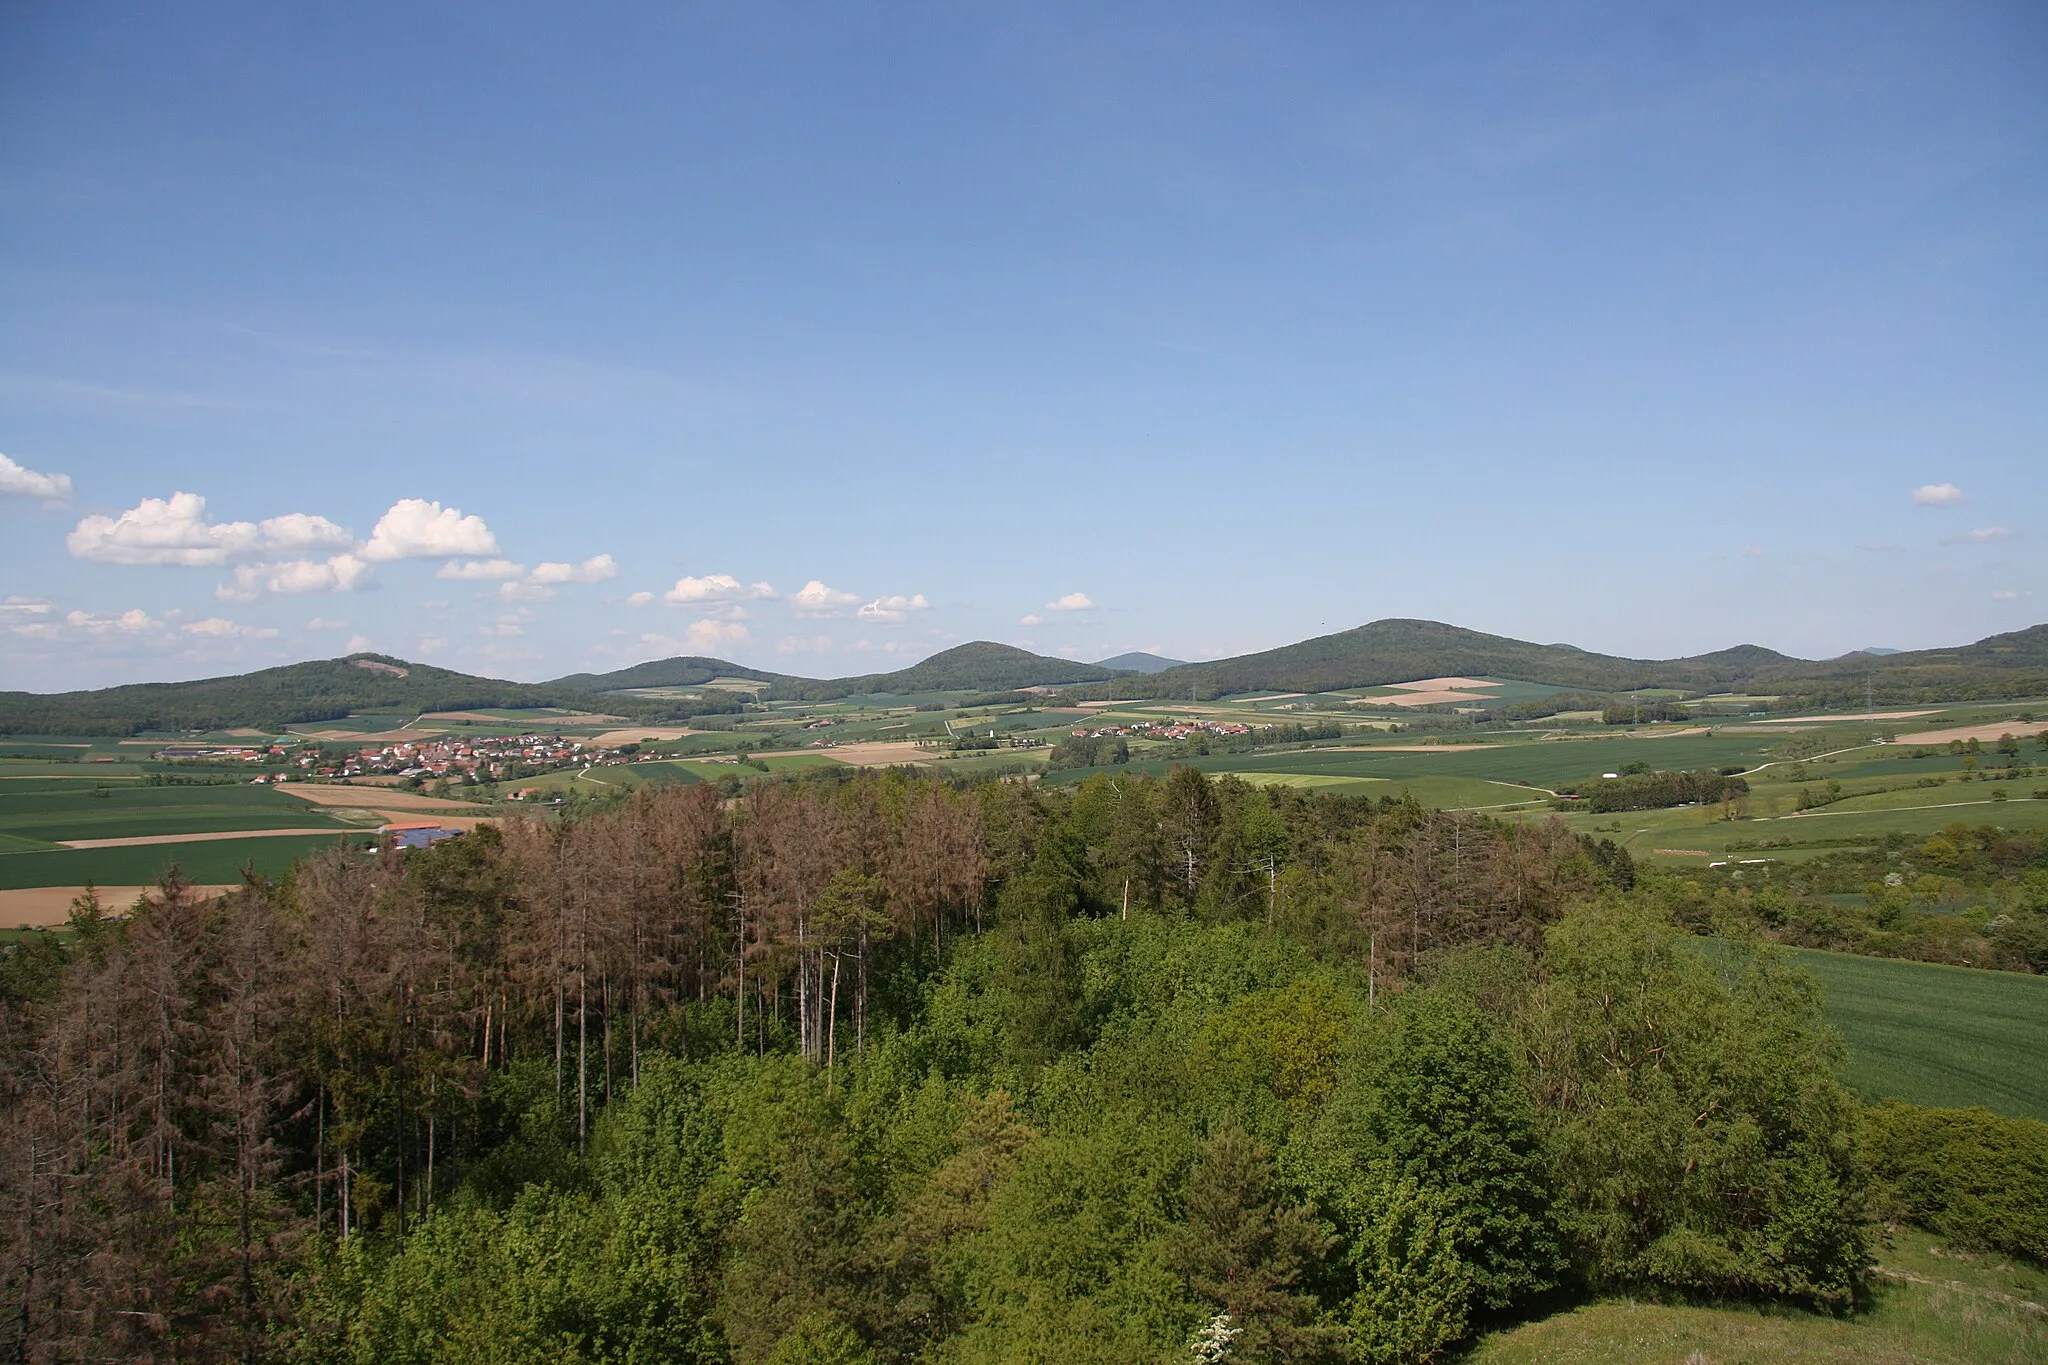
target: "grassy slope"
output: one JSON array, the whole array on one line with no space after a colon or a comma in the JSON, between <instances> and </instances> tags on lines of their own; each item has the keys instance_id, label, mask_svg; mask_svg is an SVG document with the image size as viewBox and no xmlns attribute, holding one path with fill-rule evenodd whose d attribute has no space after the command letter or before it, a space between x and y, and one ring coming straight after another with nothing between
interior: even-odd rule
<instances>
[{"instance_id":1,"label":"grassy slope","mask_svg":"<svg viewBox=\"0 0 2048 1365\"><path fill-rule=\"evenodd\" d=\"M1902 1228L1878 1251L1879 1273L1871 1306L1850 1318L1838 1319L1783 1308L1674 1306L1627 1301L1597 1303L1490 1335L1467 1358L1472 1365L1679 1365L1694 1359L1713 1365L1915 1365L1960 1362L2012 1365L2048 1361L2048 1317L2019 1307L2012 1301L2048 1301L2048 1272L1991 1258L1937 1254L1928 1233Z\"/></svg>"}]
</instances>

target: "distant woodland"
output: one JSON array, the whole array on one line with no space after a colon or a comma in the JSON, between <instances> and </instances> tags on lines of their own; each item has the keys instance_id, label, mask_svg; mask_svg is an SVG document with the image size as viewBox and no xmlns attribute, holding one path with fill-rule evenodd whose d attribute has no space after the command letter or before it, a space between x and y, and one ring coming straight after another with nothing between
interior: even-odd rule
<instances>
[{"instance_id":1,"label":"distant woodland","mask_svg":"<svg viewBox=\"0 0 2048 1365\"><path fill-rule=\"evenodd\" d=\"M648 721L681 720L700 714L736 713L743 708L738 697L719 696L698 700L657 700L614 695L602 697L556 684L538 685L500 682L377 655L357 655L187 683L139 684L81 692L50 694L0 692L0 734L104 736L254 727L274 732L290 725L342 719L359 712L415 714L483 708L563 707Z\"/></svg>"},{"instance_id":2,"label":"distant woodland","mask_svg":"<svg viewBox=\"0 0 2048 1365\"><path fill-rule=\"evenodd\" d=\"M1740 934L1708 948L1675 925L1667 893L1617 849L1563 829L1236 782L1180 768L1157 780L1099 775L1068 791L998 781L963 787L891 774L758 784L728 801L708 785L646 787L552 821L512 820L416 853L329 853L210 901L172 877L132 909L80 901L70 936L35 935L3 961L0 1010L7 1087L0 1119L0 1342L13 1360L902 1362L1435 1361L1482 1328L1602 1291L1850 1307L1864 1290L1878 1219L1906 1216L2002 1254L2048 1258L2048 1127L1974 1112L1866 1108L1832 1079L1836 1052L1807 979Z\"/></svg>"}]
</instances>

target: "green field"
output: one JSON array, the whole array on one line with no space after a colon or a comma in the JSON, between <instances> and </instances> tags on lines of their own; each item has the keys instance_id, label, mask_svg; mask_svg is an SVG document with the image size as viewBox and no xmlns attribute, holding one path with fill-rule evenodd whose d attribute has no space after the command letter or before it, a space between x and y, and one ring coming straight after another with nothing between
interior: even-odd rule
<instances>
[{"instance_id":1,"label":"green field","mask_svg":"<svg viewBox=\"0 0 2048 1365\"><path fill-rule=\"evenodd\" d=\"M1826 1019L1842 1033L1849 1054L1843 1080L1872 1099L1894 1097L1918 1104L1941 1107L1981 1105L2005 1114L2048 1121L2048 988L2048 977L1806 950L1793 950L1794 958L1824 987Z\"/></svg>"},{"instance_id":2,"label":"green field","mask_svg":"<svg viewBox=\"0 0 2048 1365\"><path fill-rule=\"evenodd\" d=\"M174 845L144 845L104 849L0 854L0 890L83 884L87 880L106 885L143 885L152 881L171 863L175 861L192 881L203 884L228 884L237 881L245 863L268 875L280 875L299 857L332 845L337 836L321 835L217 840ZM368 843L368 835L351 836L357 844Z\"/></svg>"},{"instance_id":3,"label":"green field","mask_svg":"<svg viewBox=\"0 0 2048 1365\"><path fill-rule=\"evenodd\" d=\"M1763 857L1793 860L1840 847L1877 842L1895 832L1922 838L1955 821L1974 826L1993 824L2018 831L2048 827L2048 801L2017 794L2011 799L1996 802L1984 794L1989 790L2028 791L2031 787L2015 783L1990 788L1979 784L1887 794L1899 799L1892 808L1858 809L1859 802L1847 801L1812 812L1722 821L1718 806L1598 814L1569 813L1562 817L1572 829L1613 838L1634 856L1674 865L1703 865L1706 859L1658 853L1663 849L1706 853L1713 859ZM1747 844L1747 849L1732 849L1731 844Z\"/></svg>"},{"instance_id":4,"label":"green field","mask_svg":"<svg viewBox=\"0 0 2048 1365\"><path fill-rule=\"evenodd\" d=\"M208 786L141 786L129 784L97 790L72 783L68 789L54 791L39 783L24 791L0 786L0 834L48 842L289 828L351 828L326 811L290 797L275 789L247 784Z\"/></svg>"}]
</instances>

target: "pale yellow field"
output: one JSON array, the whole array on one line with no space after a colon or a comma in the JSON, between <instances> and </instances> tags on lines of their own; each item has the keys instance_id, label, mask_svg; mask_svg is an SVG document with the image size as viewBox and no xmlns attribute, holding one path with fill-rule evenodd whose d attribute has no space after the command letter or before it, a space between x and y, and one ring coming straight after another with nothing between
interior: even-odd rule
<instances>
[{"instance_id":1,"label":"pale yellow field","mask_svg":"<svg viewBox=\"0 0 2048 1365\"><path fill-rule=\"evenodd\" d=\"M890 766L906 764L929 763L936 757L933 751L921 748L913 741L869 741L841 745L791 749L762 754L761 757L821 756L854 766Z\"/></svg>"},{"instance_id":2,"label":"pale yellow field","mask_svg":"<svg viewBox=\"0 0 2048 1365\"><path fill-rule=\"evenodd\" d=\"M1926 731L1899 736L1897 743L1911 745L1945 745L1953 741L1968 741L1975 738L1982 743L1994 742L2008 734L2025 739L2048 732L2048 722L2037 721L2029 723L2009 721L2000 723Z\"/></svg>"},{"instance_id":3,"label":"pale yellow field","mask_svg":"<svg viewBox=\"0 0 2048 1365\"><path fill-rule=\"evenodd\" d=\"M63 924L68 919L71 901L84 893L84 886L0 890L0 927L49 927ZM96 886L105 913L122 914L142 895L153 888L134 886ZM231 886L200 886L193 889L200 894L209 896L233 890Z\"/></svg>"},{"instance_id":4,"label":"pale yellow field","mask_svg":"<svg viewBox=\"0 0 2048 1365\"><path fill-rule=\"evenodd\" d=\"M695 730L685 727L670 727L651 726L631 729L617 729L605 732L586 742L596 746L609 748L629 743L636 743L649 739L667 741L710 732Z\"/></svg>"},{"instance_id":5,"label":"pale yellow field","mask_svg":"<svg viewBox=\"0 0 2048 1365\"><path fill-rule=\"evenodd\" d=\"M337 784L294 783L275 788L278 792L321 806L334 807L383 808L478 814L482 810L476 803L456 801L415 792Z\"/></svg>"},{"instance_id":6,"label":"pale yellow field","mask_svg":"<svg viewBox=\"0 0 2048 1365\"><path fill-rule=\"evenodd\" d=\"M1463 677L1438 677L1389 685L1397 689L1421 692L1491 690L1495 685L1483 680Z\"/></svg>"}]
</instances>

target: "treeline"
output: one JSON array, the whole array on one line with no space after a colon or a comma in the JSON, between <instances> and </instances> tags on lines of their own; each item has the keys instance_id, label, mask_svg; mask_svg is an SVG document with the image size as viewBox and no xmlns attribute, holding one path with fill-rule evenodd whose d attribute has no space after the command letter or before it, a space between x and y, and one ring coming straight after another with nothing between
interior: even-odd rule
<instances>
[{"instance_id":1,"label":"treeline","mask_svg":"<svg viewBox=\"0 0 2048 1365\"><path fill-rule=\"evenodd\" d=\"M342 719L357 712L419 713L494 708L553 707L621 715L633 720L685 720L701 714L737 713L743 709L739 698L715 697L697 701L669 701L621 696L598 696L561 687L502 682L374 655L353 655L348 658L297 664L240 675L172 684L142 684L60 694L0 693L0 734L124 736L147 732L207 731L249 727L275 731L290 725Z\"/></svg>"},{"instance_id":2,"label":"treeline","mask_svg":"<svg viewBox=\"0 0 2048 1365\"><path fill-rule=\"evenodd\" d=\"M1700 770L1630 773L1611 778L1593 778L1561 787L1558 808L1602 813L1667 808L1692 804L1711 804L1748 795L1749 786L1739 774Z\"/></svg>"},{"instance_id":3,"label":"treeline","mask_svg":"<svg viewBox=\"0 0 2048 1365\"><path fill-rule=\"evenodd\" d=\"M1083 736L1068 736L1061 739L1049 753L1046 766L1047 772L1125 764L1131 759L1127 738L1112 735L1099 737Z\"/></svg>"},{"instance_id":4,"label":"treeline","mask_svg":"<svg viewBox=\"0 0 2048 1365\"><path fill-rule=\"evenodd\" d=\"M569 821L510 821L414 854L320 855L281 881L202 901L173 876L116 924L83 903L70 941L32 935L0 969L7 1090L0 1120L0 1346L18 1358L837 1362L1188 1359L1195 1334L1235 1341L1239 1359L1419 1362L1555 1293L1603 1290L1852 1303L1869 1260L1871 1189L1859 1109L1831 1078L1834 1046L1804 981L1766 953L1700 954L1627 886L1627 856L1563 829L1206 778L1184 767L1161 779L1099 775L1068 791L999 782L964 789L896 774L752 786L736 801L699 787L644 787Z\"/></svg>"},{"instance_id":5,"label":"treeline","mask_svg":"<svg viewBox=\"0 0 2048 1365\"><path fill-rule=\"evenodd\" d=\"M1616 698L1607 700L1601 708L1603 724L1612 726L1671 721L1692 720L1692 712L1678 699L1660 697L1649 699Z\"/></svg>"}]
</instances>

